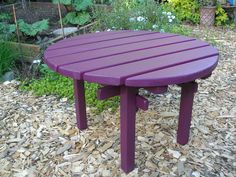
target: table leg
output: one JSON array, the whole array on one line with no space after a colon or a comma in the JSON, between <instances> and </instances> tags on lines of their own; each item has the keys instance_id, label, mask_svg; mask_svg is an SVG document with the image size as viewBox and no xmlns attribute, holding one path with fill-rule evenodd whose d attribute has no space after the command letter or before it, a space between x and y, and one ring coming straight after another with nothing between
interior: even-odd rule
<instances>
[{"instance_id":1,"label":"table leg","mask_svg":"<svg viewBox=\"0 0 236 177\"><path fill-rule=\"evenodd\" d=\"M192 114L192 109L194 97L194 94L197 90L197 83L193 82L192 83L188 83L184 84L181 85L182 89L181 94L181 100L180 107L179 120L177 134L177 141L179 144L184 145L188 143L189 137L190 129Z\"/></svg>"},{"instance_id":2,"label":"table leg","mask_svg":"<svg viewBox=\"0 0 236 177\"><path fill-rule=\"evenodd\" d=\"M121 99L120 104L120 112L121 120L120 124L121 128L120 138L121 144L121 167L123 171L127 173L133 170L135 165L135 128L136 108L136 95L138 90L135 88L128 87L124 86L122 86L120 95Z\"/></svg>"},{"instance_id":3,"label":"table leg","mask_svg":"<svg viewBox=\"0 0 236 177\"><path fill-rule=\"evenodd\" d=\"M81 130L83 130L87 128L87 124L86 111L85 92L84 85L84 81L74 79L74 89L75 105L76 111L77 127Z\"/></svg>"}]
</instances>

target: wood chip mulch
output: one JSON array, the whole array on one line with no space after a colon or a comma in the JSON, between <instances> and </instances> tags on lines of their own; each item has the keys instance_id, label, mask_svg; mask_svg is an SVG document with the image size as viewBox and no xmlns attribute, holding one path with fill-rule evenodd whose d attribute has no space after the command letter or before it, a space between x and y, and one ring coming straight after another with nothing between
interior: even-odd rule
<instances>
[{"instance_id":1,"label":"wood chip mulch","mask_svg":"<svg viewBox=\"0 0 236 177\"><path fill-rule=\"evenodd\" d=\"M66 98L60 99L54 96L35 97L32 93L26 93L18 90L18 83L14 81L9 83L0 84L0 176L28 177L45 176L80 176L84 177L91 176L138 176L146 177L167 176L179 176L198 177L202 176L213 177L236 177L236 32L213 28L206 29L195 27L193 31L193 35L212 42L219 49L221 54L219 64L212 76L206 80L199 81L199 90L195 97L190 141L186 146L177 145L176 140L176 134L180 94L180 88L172 86L166 94L157 96L142 90L142 94L149 98L151 105L148 111L139 111L137 114L136 169L127 175L120 170L119 129L119 111L112 113L105 111L99 115L93 115L88 107L89 130L81 132L75 126L75 114L73 105Z\"/></svg>"}]
</instances>

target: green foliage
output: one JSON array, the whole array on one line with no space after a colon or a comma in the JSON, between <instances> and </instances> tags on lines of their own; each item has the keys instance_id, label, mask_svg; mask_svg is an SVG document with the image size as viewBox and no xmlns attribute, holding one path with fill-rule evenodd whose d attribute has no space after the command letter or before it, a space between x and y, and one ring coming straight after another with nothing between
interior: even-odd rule
<instances>
[{"instance_id":1,"label":"green foliage","mask_svg":"<svg viewBox=\"0 0 236 177\"><path fill-rule=\"evenodd\" d=\"M74 5L76 10L79 11L85 11L90 7L93 5L93 0L75 0L75 1Z\"/></svg>"},{"instance_id":2,"label":"green foliage","mask_svg":"<svg viewBox=\"0 0 236 177\"><path fill-rule=\"evenodd\" d=\"M83 25L91 21L91 17L89 13L90 8L93 4L93 0L57 0L53 0L53 3L59 3L65 5L65 6L68 10L69 11L63 19L63 21L65 24L82 25Z\"/></svg>"},{"instance_id":3,"label":"green foliage","mask_svg":"<svg viewBox=\"0 0 236 177\"><path fill-rule=\"evenodd\" d=\"M174 13L167 11L166 12L167 8L163 6L158 4L152 0L143 0L143 2L131 0L127 0L119 3L116 1L113 5L113 10L105 12L101 10L97 9L95 12L95 16L98 22L97 27L96 25L95 30L104 30L108 29L118 30L122 29L127 30L127 29L132 30L148 30L166 32L172 32L184 34L188 32L180 25L180 21L176 17Z\"/></svg>"},{"instance_id":4,"label":"green foliage","mask_svg":"<svg viewBox=\"0 0 236 177\"><path fill-rule=\"evenodd\" d=\"M10 21L12 17L10 17L12 16L7 13L0 13L0 22L6 22Z\"/></svg>"},{"instance_id":5,"label":"green foliage","mask_svg":"<svg viewBox=\"0 0 236 177\"><path fill-rule=\"evenodd\" d=\"M3 41L8 41L14 38L14 34L16 30L16 28L14 24L9 24L6 22L0 22L0 42Z\"/></svg>"},{"instance_id":6,"label":"green foliage","mask_svg":"<svg viewBox=\"0 0 236 177\"><path fill-rule=\"evenodd\" d=\"M45 19L41 21L36 22L32 24L29 24L25 22L21 19L17 21L19 22L18 23L20 31L26 35L31 36L36 36L38 33L43 31L44 30L48 29L48 20L45 20Z\"/></svg>"},{"instance_id":7,"label":"green foliage","mask_svg":"<svg viewBox=\"0 0 236 177\"><path fill-rule=\"evenodd\" d=\"M175 11L176 16L182 21L189 21L195 24L200 22L199 6L198 3L194 0L168 0L169 3L164 6L168 6L174 13Z\"/></svg>"},{"instance_id":8,"label":"green foliage","mask_svg":"<svg viewBox=\"0 0 236 177\"><path fill-rule=\"evenodd\" d=\"M69 5L73 2L70 0L55 0L51 1L55 4L59 4L58 3L66 5Z\"/></svg>"},{"instance_id":9,"label":"green foliage","mask_svg":"<svg viewBox=\"0 0 236 177\"><path fill-rule=\"evenodd\" d=\"M10 71L14 65L15 59L16 61L17 54L12 48L9 43L4 42L0 42L0 50L1 48L0 53L0 77L6 72Z\"/></svg>"},{"instance_id":10,"label":"green foliage","mask_svg":"<svg viewBox=\"0 0 236 177\"><path fill-rule=\"evenodd\" d=\"M226 24L229 20L228 16L224 9L220 6L218 5L216 10L216 14L215 25L218 26L226 25Z\"/></svg>"},{"instance_id":11,"label":"green foliage","mask_svg":"<svg viewBox=\"0 0 236 177\"><path fill-rule=\"evenodd\" d=\"M80 13L76 12L70 12L63 18L63 22L66 24L68 24L68 23L76 25L76 24L83 25L90 21L91 17L89 14L89 13L84 12Z\"/></svg>"},{"instance_id":12,"label":"green foliage","mask_svg":"<svg viewBox=\"0 0 236 177\"><path fill-rule=\"evenodd\" d=\"M40 71L43 75L40 79L36 80L32 80L28 83L24 83L20 88L24 90L33 91L36 95L40 96L45 95L56 95L60 97L66 97L73 101L74 99L73 85L73 81L70 79L60 75L48 69L46 65L42 65ZM101 101L97 100L96 93L97 90L100 86L97 84L86 83L85 86L86 102L88 106L94 107L96 108L95 112L102 112L103 110L112 109L112 111L116 110L119 104L119 99L116 97L105 101Z\"/></svg>"}]
</instances>

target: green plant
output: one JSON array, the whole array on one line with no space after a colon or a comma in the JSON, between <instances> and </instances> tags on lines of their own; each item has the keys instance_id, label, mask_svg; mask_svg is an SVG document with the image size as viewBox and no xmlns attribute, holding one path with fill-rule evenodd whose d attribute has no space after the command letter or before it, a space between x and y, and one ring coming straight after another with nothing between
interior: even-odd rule
<instances>
[{"instance_id":1,"label":"green plant","mask_svg":"<svg viewBox=\"0 0 236 177\"><path fill-rule=\"evenodd\" d=\"M0 77L6 72L10 71L14 65L15 61L17 57L17 53L13 50L10 44L5 42L0 42L0 50L1 48L0 53Z\"/></svg>"},{"instance_id":2,"label":"green plant","mask_svg":"<svg viewBox=\"0 0 236 177\"><path fill-rule=\"evenodd\" d=\"M216 14L215 25L217 26L226 25L226 24L229 20L228 16L224 9L219 5L218 5L216 9Z\"/></svg>"},{"instance_id":3,"label":"green plant","mask_svg":"<svg viewBox=\"0 0 236 177\"><path fill-rule=\"evenodd\" d=\"M7 22L11 20L12 18L12 16L7 13L0 13L0 22Z\"/></svg>"},{"instance_id":4,"label":"green plant","mask_svg":"<svg viewBox=\"0 0 236 177\"><path fill-rule=\"evenodd\" d=\"M53 0L53 3L57 4L58 3L63 4L66 8L68 13L66 15L63 19L63 22L66 24L71 23L69 24L79 25L83 25L91 21L91 16L89 12L90 9L93 4L93 0Z\"/></svg>"},{"instance_id":5,"label":"green plant","mask_svg":"<svg viewBox=\"0 0 236 177\"><path fill-rule=\"evenodd\" d=\"M152 0L146 0L140 1L128 0L120 3L116 2L113 5L113 10L104 12L103 10L96 9L95 16L98 22L96 27L95 25L95 30L104 30L108 29L117 30L123 29L136 30L148 30L166 32L180 32L180 33L184 32L183 28L180 24L180 21L176 18L175 14L169 11L166 11L166 7L165 9L164 6L158 4Z\"/></svg>"},{"instance_id":6,"label":"green plant","mask_svg":"<svg viewBox=\"0 0 236 177\"><path fill-rule=\"evenodd\" d=\"M8 41L14 38L14 34L16 30L16 28L14 24L9 24L6 22L0 22L0 42L3 41Z\"/></svg>"},{"instance_id":7,"label":"green plant","mask_svg":"<svg viewBox=\"0 0 236 177\"><path fill-rule=\"evenodd\" d=\"M66 97L73 101L74 100L73 85L73 81L70 79L60 75L48 69L47 65L42 65L40 69L41 74L42 72L42 76L40 79L36 80L32 80L24 83L20 88L24 90L33 91L36 95L40 96L45 95L56 95L60 97ZM90 84L86 83L85 86L86 101L87 105L96 108L95 112L102 112L103 110L111 108L113 111L117 108L119 104L119 100L117 97L110 99L106 101L101 101L97 100L96 93L97 90L100 86L97 84Z\"/></svg>"},{"instance_id":8,"label":"green plant","mask_svg":"<svg viewBox=\"0 0 236 177\"><path fill-rule=\"evenodd\" d=\"M195 24L198 23L199 23L200 18L199 9L198 3L194 0L168 0L168 3L164 6L171 9L171 11L175 12L176 16L182 21L189 21Z\"/></svg>"},{"instance_id":9,"label":"green plant","mask_svg":"<svg viewBox=\"0 0 236 177\"><path fill-rule=\"evenodd\" d=\"M48 20L45 20L45 19L41 21L36 22L32 24L29 24L25 22L21 19L19 21L18 19L19 30L24 34L28 36L32 36L30 37L36 36L36 35L44 30L48 29Z\"/></svg>"}]
</instances>

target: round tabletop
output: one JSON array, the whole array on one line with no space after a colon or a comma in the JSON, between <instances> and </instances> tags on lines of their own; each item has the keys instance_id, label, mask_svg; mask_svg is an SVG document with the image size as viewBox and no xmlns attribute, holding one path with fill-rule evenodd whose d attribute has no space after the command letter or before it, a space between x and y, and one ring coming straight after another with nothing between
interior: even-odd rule
<instances>
[{"instance_id":1,"label":"round tabletop","mask_svg":"<svg viewBox=\"0 0 236 177\"><path fill-rule=\"evenodd\" d=\"M93 33L70 38L58 42L48 47L44 54L45 62L51 69L63 75L74 79L97 83L101 84L118 86L123 85L134 87L143 87L164 86L172 84L179 84L193 81L199 78L203 78L211 74L218 62L218 51L207 43L203 41L193 38L167 33L162 33L147 31L113 31L109 32L105 32Z\"/></svg>"}]
</instances>

